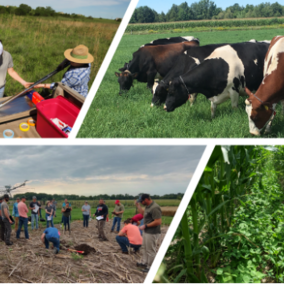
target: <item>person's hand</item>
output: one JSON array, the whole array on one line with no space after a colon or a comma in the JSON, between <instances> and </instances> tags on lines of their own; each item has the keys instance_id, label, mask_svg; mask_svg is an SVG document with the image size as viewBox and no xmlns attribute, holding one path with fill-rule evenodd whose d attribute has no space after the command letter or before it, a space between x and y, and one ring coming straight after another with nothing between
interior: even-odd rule
<instances>
[{"instance_id":1,"label":"person's hand","mask_svg":"<svg viewBox=\"0 0 284 284\"><path fill-rule=\"evenodd\" d=\"M9 219L10 224L14 223L10 220L12 219Z\"/></svg>"},{"instance_id":2,"label":"person's hand","mask_svg":"<svg viewBox=\"0 0 284 284\"><path fill-rule=\"evenodd\" d=\"M147 226L143 225L139 227L140 230L144 230L146 227Z\"/></svg>"},{"instance_id":3,"label":"person's hand","mask_svg":"<svg viewBox=\"0 0 284 284\"><path fill-rule=\"evenodd\" d=\"M35 83L32 82L24 82L23 85L25 88L28 88Z\"/></svg>"}]
</instances>

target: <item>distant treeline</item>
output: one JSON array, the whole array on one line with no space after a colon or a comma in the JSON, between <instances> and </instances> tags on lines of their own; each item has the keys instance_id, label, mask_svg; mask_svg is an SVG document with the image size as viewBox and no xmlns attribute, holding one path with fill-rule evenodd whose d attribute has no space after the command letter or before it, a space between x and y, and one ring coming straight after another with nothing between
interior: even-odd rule
<instances>
[{"instance_id":1,"label":"distant treeline","mask_svg":"<svg viewBox=\"0 0 284 284\"><path fill-rule=\"evenodd\" d=\"M117 200L115 199L124 200L133 200L138 198L138 195L134 196L134 195L125 194L109 195L105 194L99 195L89 196L77 195L71 194L73 195L63 195L53 194L55 195L42 193L27 192L27 193L20 194L16 194L13 196L13 200L20 196L20 198L24 195L26 196L27 200L32 200L32 197L35 196L37 197L37 200L53 200L51 199L59 200L63 200L66 198L69 200L98 200L101 198L105 200ZM177 199L181 200L183 196L183 193L171 194L167 194L162 196L158 195L152 195L149 193L152 199Z\"/></svg>"},{"instance_id":2,"label":"distant treeline","mask_svg":"<svg viewBox=\"0 0 284 284\"><path fill-rule=\"evenodd\" d=\"M28 16L26 15L33 16L54 17L63 17L75 19L94 19L93 17L89 16L90 17L86 17L83 15L79 15L74 13L70 14L67 13L57 12L49 6L45 7L37 7L36 9L32 9L29 5L23 4L22 3L19 7L15 6L0 6L0 14L6 14L15 15Z\"/></svg>"},{"instance_id":3,"label":"distant treeline","mask_svg":"<svg viewBox=\"0 0 284 284\"><path fill-rule=\"evenodd\" d=\"M233 5L228 7L224 11L222 8L218 8L216 4L212 1L208 0L201 0L198 2L194 2L189 6L187 2L185 2L179 5L173 4L170 10L165 14L164 12L158 13L154 10L147 6L143 6L136 9L129 23L143 23L166 22L182 21L197 20L223 19L244 18L275 17L279 17L284 16L284 7L277 2L273 3L262 3L256 6L247 4L245 7L241 6L237 3Z\"/></svg>"}]
</instances>

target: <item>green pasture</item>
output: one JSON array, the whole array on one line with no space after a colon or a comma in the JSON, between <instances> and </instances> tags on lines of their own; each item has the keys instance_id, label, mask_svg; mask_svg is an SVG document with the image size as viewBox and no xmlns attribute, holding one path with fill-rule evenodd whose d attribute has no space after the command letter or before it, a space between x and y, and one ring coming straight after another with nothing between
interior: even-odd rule
<instances>
[{"instance_id":1,"label":"green pasture","mask_svg":"<svg viewBox=\"0 0 284 284\"><path fill-rule=\"evenodd\" d=\"M1 39L5 50L9 52L12 56L15 70L22 78L28 82L35 82L56 69L56 67L64 60L64 50L72 48L80 44L84 44L89 48L89 52L94 56L95 60L92 64L89 86L91 86L117 29L120 24L114 21L84 21L48 18L23 16L10 16L0 15L0 29ZM5 96L11 96L17 94L25 88L22 85L15 81L7 74L7 79L5 91ZM63 75L66 70L60 72L45 82L48 83L61 81ZM41 92L42 90L36 90Z\"/></svg>"},{"instance_id":2,"label":"green pasture","mask_svg":"<svg viewBox=\"0 0 284 284\"><path fill-rule=\"evenodd\" d=\"M164 112L163 107L150 107L152 96L151 91L146 89L146 84L135 81L134 86L128 93L119 96L119 86L117 78L114 74L119 68L123 67L124 63L132 59L132 54L142 45L158 38L164 38L176 36L187 36L191 35L199 38L201 45L217 43L233 43L247 41L251 39L262 40L271 40L274 36L283 34L283 29L266 29L260 30L217 31L209 32L180 33L137 35L124 35L108 69L101 85L92 103L79 132L77 137L82 138L191 138L223 138L227 137L246 138L251 138L249 131L247 115L245 111L245 98L240 98L238 110L232 110L230 100L217 107L215 119L211 120L210 102L200 93L195 104L192 108L188 102L171 113ZM273 122L271 134L263 137L284 137L284 118L281 114L281 109L279 105L277 108L277 114Z\"/></svg>"}]
</instances>

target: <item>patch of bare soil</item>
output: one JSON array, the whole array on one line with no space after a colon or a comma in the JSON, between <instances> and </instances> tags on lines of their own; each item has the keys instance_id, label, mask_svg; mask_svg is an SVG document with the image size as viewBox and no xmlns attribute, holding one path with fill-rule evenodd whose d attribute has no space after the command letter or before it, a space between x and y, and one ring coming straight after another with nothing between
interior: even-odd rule
<instances>
[{"instance_id":1,"label":"patch of bare soil","mask_svg":"<svg viewBox=\"0 0 284 284\"><path fill-rule=\"evenodd\" d=\"M3 283L95 283L143 283L147 274L141 271L142 269L136 267L136 262L141 262L143 247L138 254L134 254L131 250L130 255L122 254L120 248L115 239L116 234L110 232L112 220L106 223L105 232L109 241L100 242L98 238L98 234L96 226L96 221L92 220L89 224L89 228L83 228L82 221L75 221L71 223L71 233L67 232L63 232L60 225L54 226L61 231L60 253L55 255L52 249L46 249L42 243L40 238L45 228L42 223L40 229L36 231L29 230L30 237L29 241L24 238L24 232L22 232L19 241L15 237L15 233L13 230L11 240L14 244L11 246L6 246L4 242L0 242L0 282ZM158 246L159 247L169 227L165 226L162 231ZM86 255L74 252L71 250L85 251Z\"/></svg>"}]
</instances>

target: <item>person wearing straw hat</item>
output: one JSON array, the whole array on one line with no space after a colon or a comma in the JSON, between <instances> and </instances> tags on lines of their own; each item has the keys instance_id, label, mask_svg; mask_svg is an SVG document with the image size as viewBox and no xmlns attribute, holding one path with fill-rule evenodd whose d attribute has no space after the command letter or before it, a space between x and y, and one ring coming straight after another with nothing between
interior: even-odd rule
<instances>
[{"instance_id":1,"label":"person wearing straw hat","mask_svg":"<svg viewBox=\"0 0 284 284\"><path fill-rule=\"evenodd\" d=\"M0 42L0 98L4 96L5 87L6 81L6 77L7 73L15 80L17 81L25 87L23 88L28 88L29 86L33 84L34 83L27 82L19 76L19 75L14 69L13 61L12 57L10 53L4 50L3 45L1 39Z\"/></svg>"},{"instance_id":2,"label":"person wearing straw hat","mask_svg":"<svg viewBox=\"0 0 284 284\"><path fill-rule=\"evenodd\" d=\"M72 49L67 49L64 53L65 58L69 61L71 65L65 73L61 82L65 84L80 94L85 97L88 95L88 83L90 79L91 68L91 64L94 60L93 56L89 52L87 47L83 45L79 45ZM50 84L38 84L33 88L40 88L55 89L55 82Z\"/></svg>"}]
</instances>

